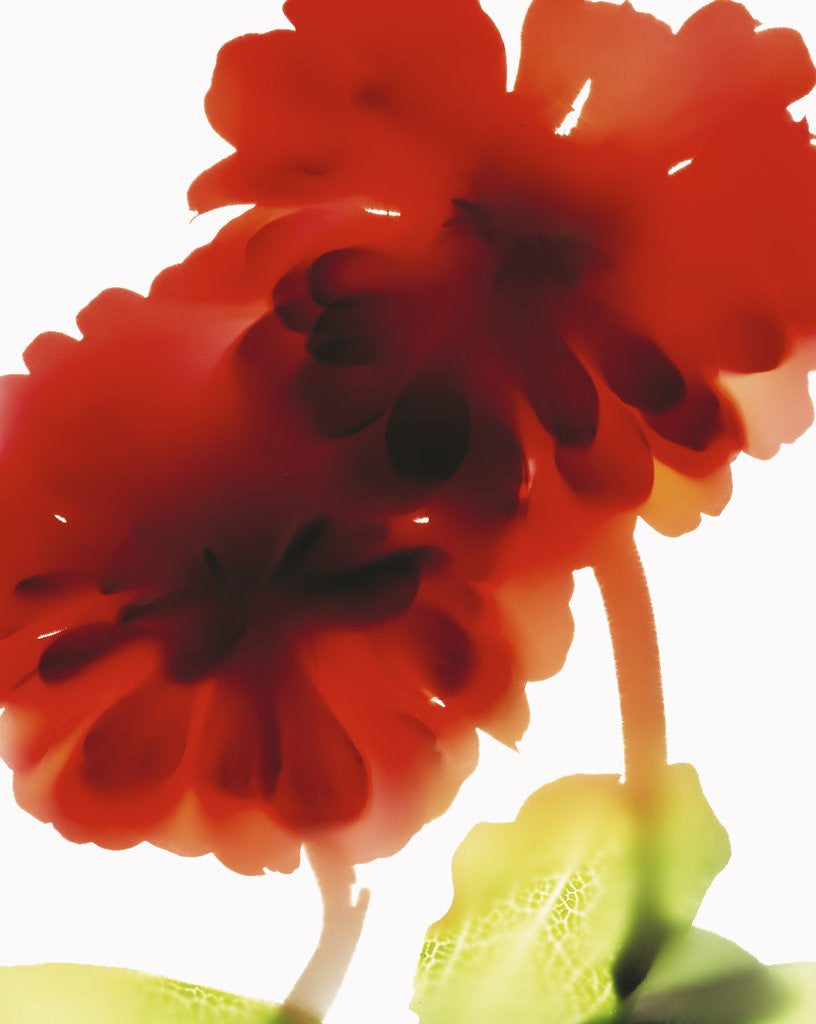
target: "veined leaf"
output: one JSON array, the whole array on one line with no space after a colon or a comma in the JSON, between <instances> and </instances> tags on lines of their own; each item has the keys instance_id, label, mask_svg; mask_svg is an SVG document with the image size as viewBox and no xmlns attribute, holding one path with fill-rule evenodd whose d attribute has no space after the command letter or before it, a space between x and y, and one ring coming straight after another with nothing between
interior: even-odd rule
<instances>
[{"instance_id":1,"label":"veined leaf","mask_svg":"<svg viewBox=\"0 0 816 1024\"><path fill-rule=\"evenodd\" d=\"M129 970L70 964L44 964L30 966L0 967L0 1020L5 1024L188 1024L307 1024L307 1020L277 1006L215 990Z\"/></svg>"},{"instance_id":2,"label":"veined leaf","mask_svg":"<svg viewBox=\"0 0 816 1024\"><path fill-rule=\"evenodd\" d=\"M653 911L669 934L687 929L711 880L729 859L729 840L704 799L694 770L685 764L667 768L657 809L650 817L648 851L644 858L644 819L626 786L613 776L575 776L539 789L524 805L514 823L478 825L465 840L453 860L454 900L446 915L429 930L421 956L412 1006L423 1024L487 1024L505 1020L520 1024L579 1024L592 1019L613 1019L621 1007L613 981L613 969L642 912L644 864L648 864Z\"/></svg>"}]
</instances>

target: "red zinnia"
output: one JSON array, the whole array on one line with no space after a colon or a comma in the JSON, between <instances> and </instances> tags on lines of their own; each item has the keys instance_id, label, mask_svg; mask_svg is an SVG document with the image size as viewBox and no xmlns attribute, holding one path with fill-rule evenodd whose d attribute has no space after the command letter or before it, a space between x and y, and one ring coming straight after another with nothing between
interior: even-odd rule
<instances>
[{"instance_id":1,"label":"red zinnia","mask_svg":"<svg viewBox=\"0 0 816 1024\"><path fill-rule=\"evenodd\" d=\"M381 242L327 290L320 284L339 247L359 246L353 221L342 244L334 227L303 256L303 269L276 280L275 301L281 323L308 338L300 385L323 433L347 433L386 415L385 440L397 476L418 475L392 443L407 449L434 429L419 422L421 408L444 409L432 447L451 456L436 476L453 476L466 449L463 424L497 412L546 480L556 475L584 500L638 509L666 533L693 527L701 511L718 512L728 495L728 463L742 447L763 455L801 430L807 420L803 339L816 328L816 292L812 287L808 255L816 227L816 161L806 124L794 122L786 107L814 86L814 68L798 35L780 28L761 32L739 4L718 0L689 19L678 33L627 6L571 0L536 0L525 22L521 64L515 89L506 93L504 56L498 33L474 0L447 3L292 0L284 8L296 30L242 37L223 48L207 103L211 121L237 151L193 183L190 200L197 209L248 201L272 210L306 204L319 222L327 205L341 203L384 221ZM761 398L777 387L770 373L796 393L770 411ZM382 273L384 255L399 255L397 271ZM579 98L585 101L579 117L569 111Z\"/></svg>"},{"instance_id":2,"label":"red zinnia","mask_svg":"<svg viewBox=\"0 0 816 1024\"><path fill-rule=\"evenodd\" d=\"M45 335L29 351L30 378L6 382L0 473L16 504L3 510L3 739L21 803L74 838L123 847L145 838L187 854L211 850L239 871L293 867L301 840L332 830L353 861L391 851L447 804L474 760L476 724L515 739L525 722L521 683L557 669L568 639L569 571L598 559L638 511L668 533L688 528L727 498L728 462L742 448L769 453L761 401L785 374L801 389L808 357L800 340L816 326L816 300L806 259L816 226L810 134L785 109L815 81L813 68L797 36L777 30L758 34L743 7L718 0L677 33L626 6L541 0L530 9L517 88L507 94L501 40L475 1L290 0L286 9L297 31L242 38L224 48L208 102L211 119L237 152L192 186L197 209L244 201L259 204L182 265L159 276L148 299L107 292L82 315L83 342ZM589 94L576 126L560 128L586 82ZM785 440L804 424L792 416Z\"/></svg>"},{"instance_id":3,"label":"red zinnia","mask_svg":"<svg viewBox=\"0 0 816 1024\"><path fill-rule=\"evenodd\" d=\"M286 404L267 387L263 409L248 400L239 371L247 310L107 291L79 316L83 341L45 334L25 353L30 376L5 379L0 475L4 492L16 497L2 509L2 729L3 753L14 769L19 803L75 840L122 848L145 839L187 855L211 851L240 872L294 868L301 842L332 830L335 846L354 862L392 851L446 806L475 761L477 724L512 742L527 723L521 683L528 669L511 650L505 612L486 585L463 579L416 517L393 516L387 525L331 497L325 443L312 441L287 414ZM561 627L552 635L549 672L559 665L570 631ZM560 576L559 605L566 616L569 576Z\"/></svg>"}]
</instances>

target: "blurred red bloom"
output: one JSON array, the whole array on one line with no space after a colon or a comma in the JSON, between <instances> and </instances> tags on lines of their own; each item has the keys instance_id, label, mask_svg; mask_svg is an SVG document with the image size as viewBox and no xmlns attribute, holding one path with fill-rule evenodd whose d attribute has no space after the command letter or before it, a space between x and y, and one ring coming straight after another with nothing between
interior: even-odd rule
<instances>
[{"instance_id":1,"label":"blurred red bloom","mask_svg":"<svg viewBox=\"0 0 816 1024\"><path fill-rule=\"evenodd\" d=\"M334 843L355 862L394 851L427 820L443 811L476 761L476 724L513 743L527 724L522 685L527 673L507 638L506 613L485 583L464 580L421 523L402 515L383 525L328 494L325 449L287 417L286 404L266 388L263 415L246 397L239 372L248 311L112 291L98 297L78 318L83 340L44 334L25 353L31 375L4 379L0 475L4 492L15 496L0 512L2 600L0 611L1 751L14 770L20 804L73 839L118 848L146 840L187 855L212 851L236 871L292 870L302 841L332 830ZM562 575L551 648L554 672L568 643L569 575Z\"/></svg>"},{"instance_id":2,"label":"blurred red bloom","mask_svg":"<svg viewBox=\"0 0 816 1024\"><path fill-rule=\"evenodd\" d=\"M296 31L240 38L223 49L207 104L211 121L237 152L194 182L190 200L198 210L236 202L255 204L188 260L158 276L148 298L105 292L78 319L83 341L45 334L26 352L30 376L4 381L0 431L0 484L16 500L1 509L0 736L21 804L74 839L120 848L145 839L189 855L211 851L239 871L293 868L301 841L330 831L352 861L391 852L447 805L475 760L476 725L514 742L527 721L522 684L557 670L570 639L570 571L594 561L641 514L668 533L686 530L728 498L728 463L741 448L766 456L807 424L805 337L816 329L809 254L816 227L815 154L807 131L786 108L814 84L814 69L797 35L779 29L760 33L742 6L718 0L677 32L627 6L571 0L536 0L526 20L518 84L508 93L499 35L475 0L289 0L285 8Z\"/></svg>"},{"instance_id":3,"label":"blurred red bloom","mask_svg":"<svg viewBox=\"0 0 816 1024\"><path fill-rule=\"evenodd\" d=\"M189 198L197 210L245 201L273 211L310 206L317 226L341 205L350 217L343 243L334 218L321 245L317 227L299 268L270 282L282 325L307 339L300 388L322 434L347 435L385 418L384 439L392 467L399 477L451 479L468 452L469 434L488 408L548 481L558 475L582 500L638 510L670 534L695 526L701 511L718 512L729 494L728 463L741 448L765 456L803 429L810 413L804 384L811 359L801 340L816 328L816 299L808 257L816 226L816 159L806 124L794 122L786 107L813 87L815 71L799 36L788 30L757 31L743 6L718 0L691 17L678 32L629 6L571 0L535 0L525 21L520 69L514 90L506 92L504 54L498 33L474 0L447 3L289 0L284 10L296 29L237 39L222 49L207 102L209 119L236 151L193 183ZM378 232L354 226L362 215L380 223ZM251 256L264 247L254 235ZM420 466L416 448L431 454Z\"/></svg>"}]
</instances>

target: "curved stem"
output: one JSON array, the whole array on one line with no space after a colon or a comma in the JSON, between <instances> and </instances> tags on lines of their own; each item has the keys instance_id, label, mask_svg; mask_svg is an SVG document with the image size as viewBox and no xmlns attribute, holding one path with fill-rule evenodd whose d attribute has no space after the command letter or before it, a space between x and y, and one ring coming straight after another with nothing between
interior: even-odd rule
<instances>
[{"instance_id":1,"label":"curved stem","mask_svg":"<svg viewBox=\"0 0 816 1024\"><path fill-rule=\"evenodd\" d=\"M623 732L626 779L637 789L650 788L650 782L660 775L667 759L666 726L657 635L648 585L633 537L628 535L597 560L594 570L601 591L611 634L617 674Z\"/></svg>"},{"instance_id":2,"label":"curved stem","mask_svg":"<svg viewBox=\"0 0 816 1024\"><path fill-rule=\"evenodd\" d=\"M636 989L648 972L665 939L667 927L658 909L656 890L659 880L656 816L660 803L667 758L666 725L658 645L653 610L646 579L633 537L628 534L596 561L595 572L605 606L615 658L624 741L625 776L631 807L640 823L640 839L636 851L637 893L629 936L623 944L613 966L613 980L619 996L625 998Z\"/></svg>"},{"instance_id":3,"label":"curved stem","mask_svg":"<svg viewBox=\"0 0 816 1024\"><path fill-rule=\"evenodd\" d=\"M306 1024L319 1024L333 1003L349 965L361 933L370 895L368 890L360 890L356 902L352 902L352 887L355 881L354 868L339 859L329 847L318 844L312 844L306 849L323 898L323 924L318 946L283 1005L295 1020L301 1020Z\"/></svg>"}]
</instances>

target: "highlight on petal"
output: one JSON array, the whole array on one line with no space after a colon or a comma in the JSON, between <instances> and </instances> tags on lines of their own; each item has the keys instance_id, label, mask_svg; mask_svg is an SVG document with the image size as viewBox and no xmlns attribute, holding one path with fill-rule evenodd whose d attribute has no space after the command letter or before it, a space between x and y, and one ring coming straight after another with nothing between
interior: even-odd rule
<instances>
[{"instance_id":1,"label":"highlight on petal","mask_svg":"<svg viewBox=\"0 0 816 1024\"><path fill-rule=\"evenodd\" d=\"M578 124L584 106L589 97L591 89L591 79L587 79L579 91L573 103L570 111L565 117L561 124L555 130L555 134L565 136L570 134Z\"/></svg>"}]
</instances>

